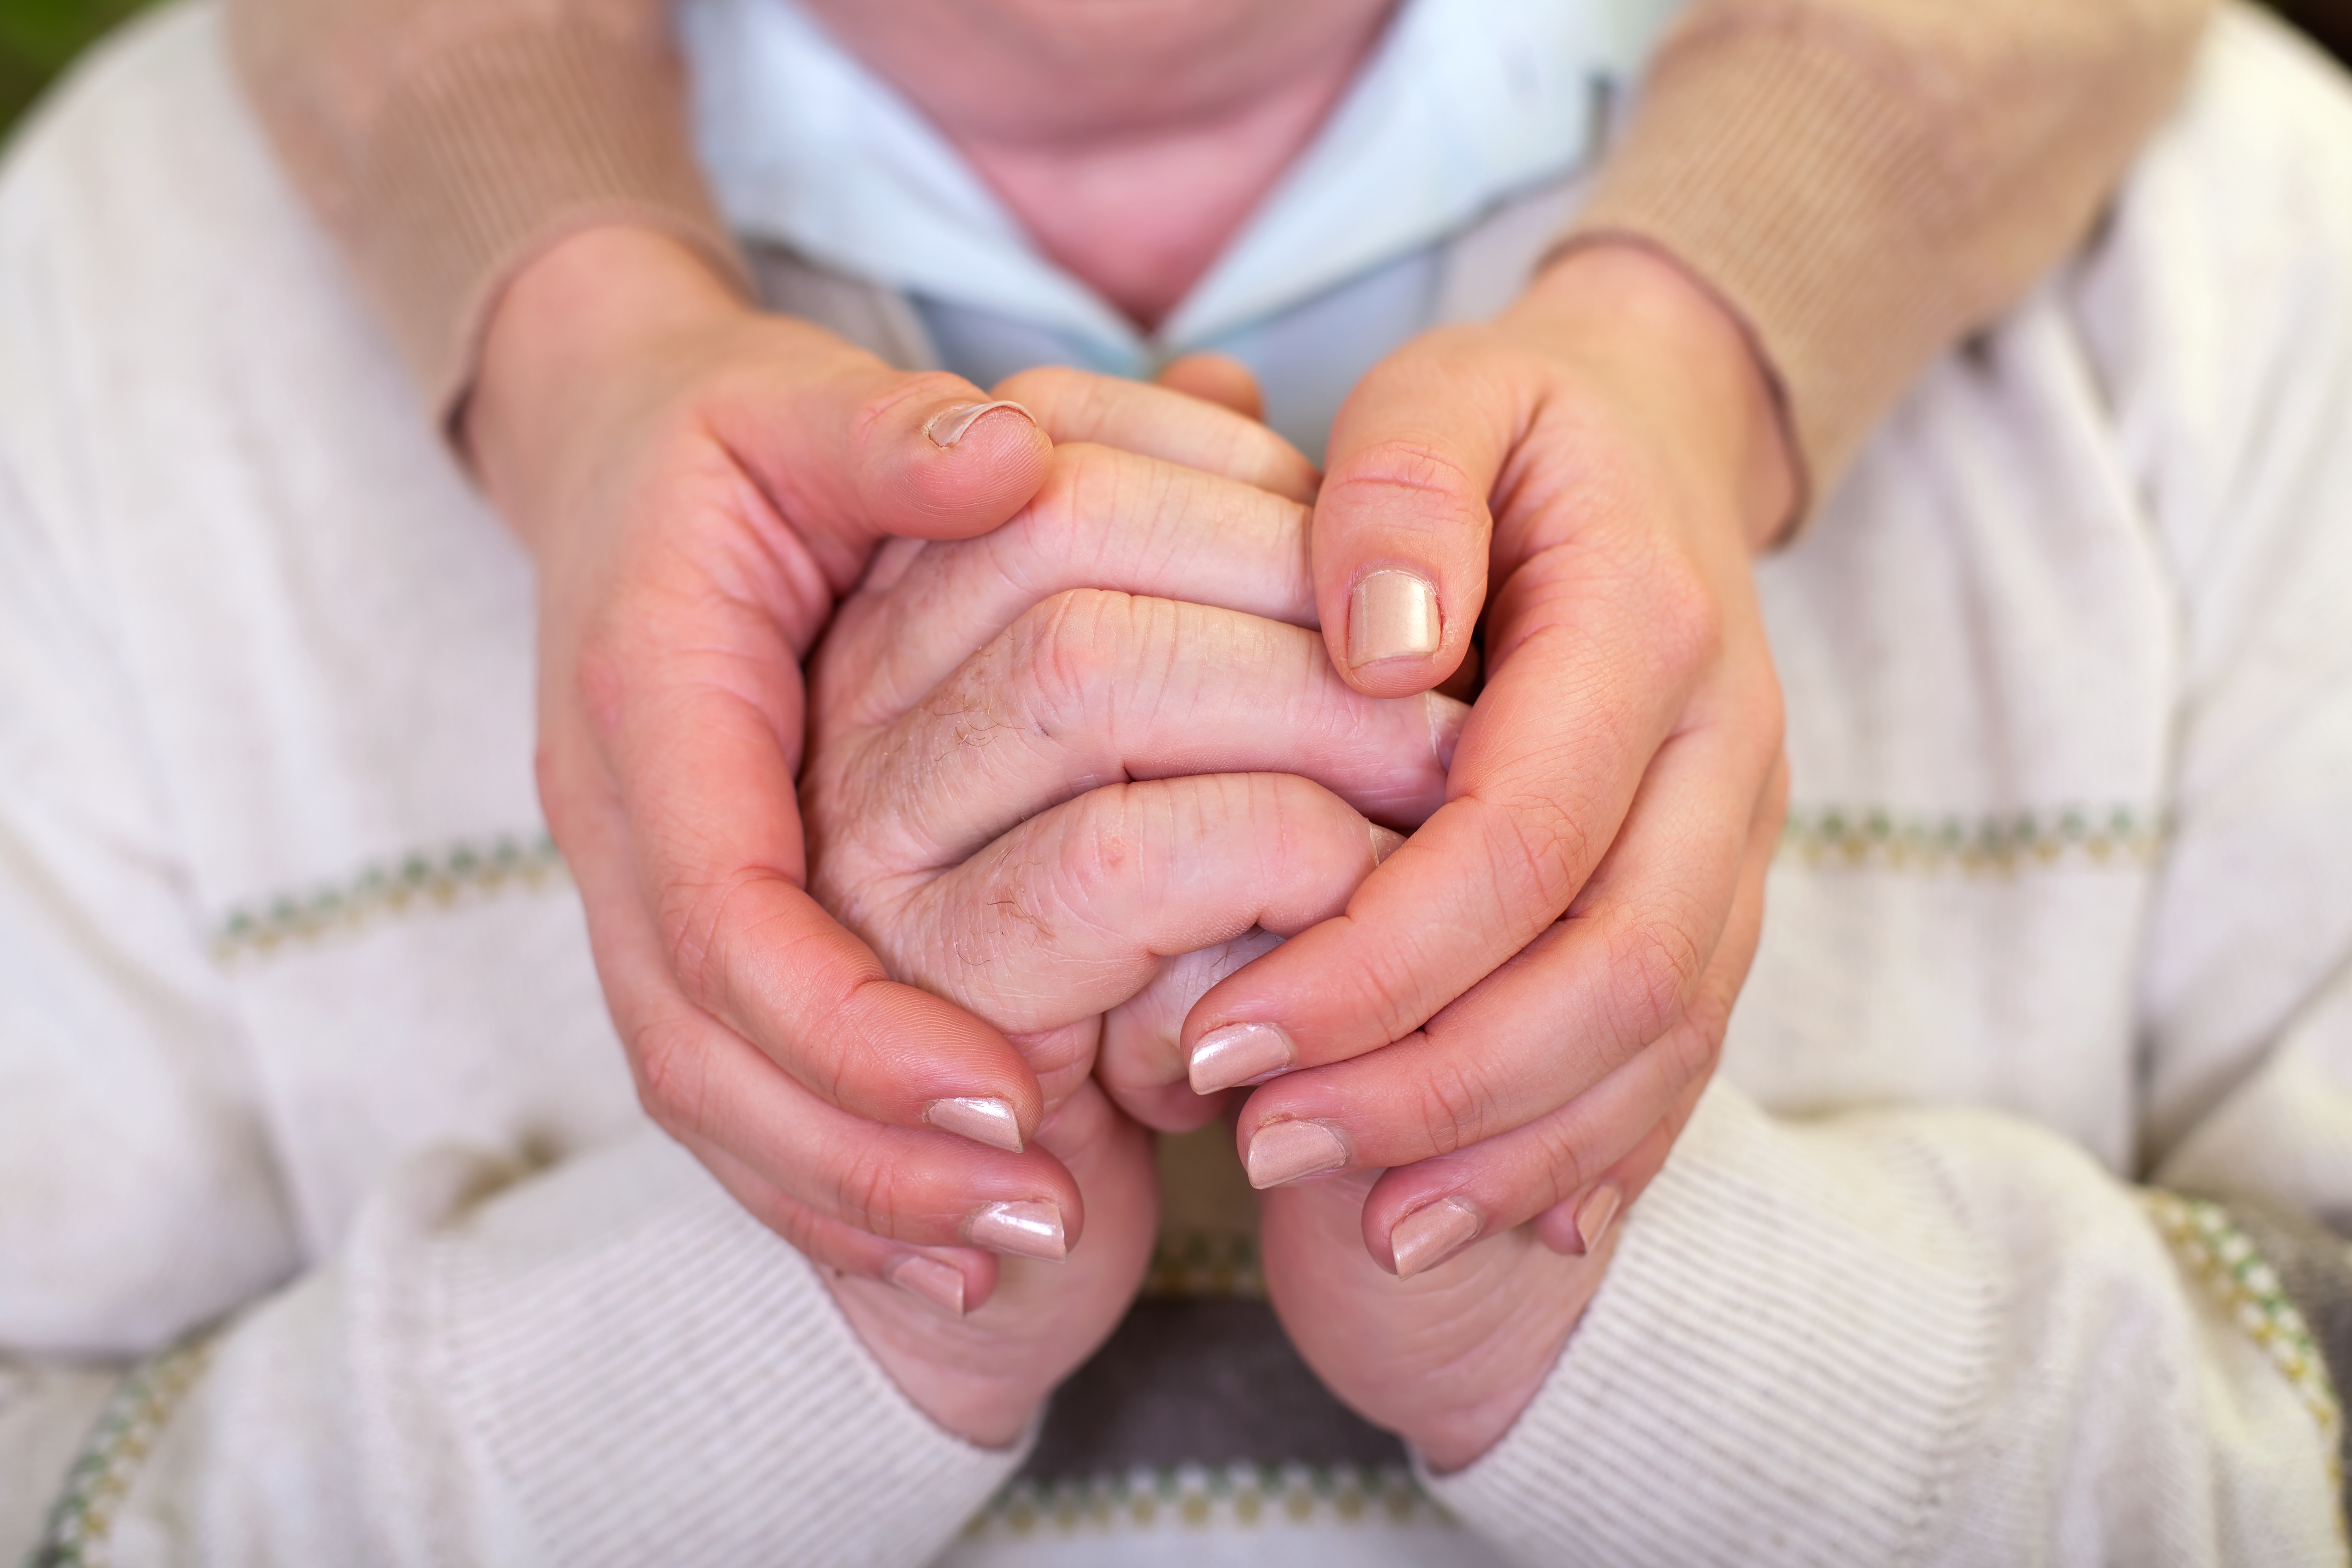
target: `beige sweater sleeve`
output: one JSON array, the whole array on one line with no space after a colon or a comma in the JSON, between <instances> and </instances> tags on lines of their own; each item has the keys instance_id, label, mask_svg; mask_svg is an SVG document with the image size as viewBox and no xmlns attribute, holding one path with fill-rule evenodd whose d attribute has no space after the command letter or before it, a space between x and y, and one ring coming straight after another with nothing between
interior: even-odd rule
<instances>
[{"instance_id":1,"label":"beige sweater sleeve","mask_svg":"<svg viewBox=\"0 0 2352 1568\"><path fill-rule=\"evenodd\" d=\"M1630 235L1657 245L1693 268L1744 317L1779 380L1816 489L1834 477L1871 424L1930 356L1997 311L2078 238L2131 153L2174 95L2210 0L1697 0L1664 43L1634 118L1576 233ZM695 169L661 0L227 0L238 64L288 165L344 247L436 406L449 408L469 381L483 324L506 279L555 238L601 222L644 223L677 234L740 276L740 263Z\"/></svg>"},{"instance_id":2,"label":"beige sweater sleeve","mask_svg":"<svg viewBox=\"0 0 2352 1568\"><path fill-rule=\"evenodd\" d=\"M295 181L341 246L436 409L452 409L471 380L484 327L500 289L530 259L566 235L603 224L634 224L674 233L748 288L743 263L703 184L688 135L682 69L669 39L665 0L226 0L231 47L246 86Z\"/></svg>"},{"instance_id":3,"label":"beige sweater sleeve","mask_svg":"<svg viewBox=\"0 0 2352 1568\"><path fill-rule=\"evenodd\" d=\"M1632 121L1570 237L1612 234L1643 238L1683 261L1743 316L1780 385L1815 495L1833 482L1870 427L1931 357L1999 313L2083 237L2125 165L2179 92L2212 0L1696 0L1662 41Z\"/></svg>"}]
</instances>

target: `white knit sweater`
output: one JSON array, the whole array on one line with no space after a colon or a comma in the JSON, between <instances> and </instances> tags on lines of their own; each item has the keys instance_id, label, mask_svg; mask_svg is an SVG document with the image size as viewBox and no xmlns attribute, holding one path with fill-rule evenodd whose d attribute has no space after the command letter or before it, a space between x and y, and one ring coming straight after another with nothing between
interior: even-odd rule
<instances>
[{"instance_id":1,"label":"white knit sweater","mask_svg":"<svg viewBox=\"0 0 2352 1568\"><path fill-rule=\"evenodd\" d=\"M2227 1220L2129 1185L2262 1189L2314 1213L2352 1211L2352 91L2267 22L2233 13L2092 252L1984 340L1934 369L1801 543L1764 569L1799 802L1722 1078L1626 1230L1608 1282L1538 1401L1495 1451L1429 1489L1469 1530L1213 1508L958 1532L1017 1463L933 1429L866 1356L808 1270L642 1120L602 1009L573 896L541 839L530 776L530 590L525 561L452 468L231 90L209 10L175 9L117 45L22 137L0 182L0 1556L30 1545L107 1398L59 1520L62 1561L888 1563L1313 1560L1655 1563L2339 1562L2333 1392L2294 1312ZM218 1320L219 1329L120 1384L120 1368Z\"/></svg>"}]
</instances>

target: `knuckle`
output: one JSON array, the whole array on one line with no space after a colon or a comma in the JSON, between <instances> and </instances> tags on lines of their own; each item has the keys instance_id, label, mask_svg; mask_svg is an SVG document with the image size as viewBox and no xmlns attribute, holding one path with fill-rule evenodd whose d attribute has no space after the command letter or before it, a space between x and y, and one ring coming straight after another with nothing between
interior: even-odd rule
<instances>
[{"instance_id":1,"label":"knuckle","mask_svg":"<svg viewBox=\"0 0 2352 1568\"><path fill-rule=\"evenodd\" d=\"M634 1067L640 1104L657 1125L675 1135L704 1131L706 1099L700 1057L690 1029L674 1023L644 1025L632 1035L628 1055Z\"/></svg>"},{"instance_id":2,"label":"knuckle","mask_svg":"<svg viewBox=\"0 0 2352 1568\"><path fill-rule=\"evenodd\" d=\"M1114 674L1118 660L1116 616L1128 596L1099 589L1069 589L1051 595L1016 622L1014 647L1015 668L1034 706L1035 721L1055 733L1092 711Z\"/></svg>"},{"instance_id":3,"label":"knuckle","mask_svg":"<svg viewBox=\"0 0 2352 1568\"><path fill-rule=\"evenodd\" d=\"M1091 377L1071 367L1055 365L1033 367L1017 373L994 386L992 396L1021 403L1045 420L1049 433L1057 442L1074 438L1064 426L1068 416L1099 395Z\"/></svg>"},{"instance_id":4,"label":"knuckle","mask_svg":"<svg viewBox=\"0 0 2352 1568\"><path fill-rule=\"evenodd\" d=\"M1385 1040L1398 1040L1421 1026L1428 1014L1421 1005L1422 994L1415 973L1416 965L1423 955L1399 948L1387 947L1365 959L1341 981L1345 990L1355 994L1355 1015L1368 1020Z\"/></svg>"},{"instance_id":5,"label":"knuckle","mask_svg":"<svg viewBox=\"0 0 2352 1568\"><path fill-rule=\"evenodd\" d=\"M1076 916L1101 925L1107 910L1118 903L1133 880L1139 849L1133 790L1115 784L1090 791L1075 804L1055 859L1054 880L1057 901Z\"/></svg>"},{"instance_id":6,"label":"knuckle","mask_svg":"<svg viewBox=\"0 0 2352 1568\"><path fill-rule=\"evenodd\" d=\"M1456 458L1428 441L1389 437L1349 452L1342 468L1327 479L1320 507L1384 512L1400 506L1424 514L1433 500L1445 503L1445 509L1468 518L1484 512L1483 489Z\"/></svg>"},{"instance_id":7,"label":"knuckle","mask_svg":"<svg viewBox=\"0 0 2352 1568\"><path fill-rule=\"evenodd\" d=\"M1685 924L1673 920L1654 918L1630 921L1609 942L1612 1005L1616 1037L1628 1054L1665 1036L1684 1017L1689 997L1702 973L1705 955Z\"/></svg>"},{"instance_id":8,"label":"knuckle","mask_svg":"<svg viewBox=\"0 0 2352 1568\"><path fill-rule=\"evenodd\" d=\"M901 1205L900 1184L906 1177L905 1166L877 1140L866 1140L865 1145L851 1152L831 1184L834 1213L845 1223L878 1235L891 1235Z\"/></svg>"},{"instance_id":9,"label":"knuckle","mask_svg":"<svg viewBox=\"0 0 2352 1568\"><path fill-rule=\"evenodd\" d=\"M1643 624L1650 628L1657 654L1670 670L1685 676L1713 664L1722 652L1726 632L1722 607L1713 588L1689 563L1679 561L1654 574L1655 580L1643 589Z\"/></svg>"},{"instance_id":10,"label":"knuckle","mask_svg":"<svg viewBox=\"0 0 2352 1568\"><path fill-rule=\"evenodd\" d=\"M1546 1172L1550 1183L1550 1204L1563 1201L1581 1191L1597 1173L1588 1172L1588 1156L1574 1133L1570 1118L1556 1117L1541 1131L1540 1141Z\"/></svg>"},{"instance_id":11,"label":"knuckle","mask_svg":"<svg viewBox=\"0 0 2352 1568\"><path fill-rule=\"evenodd\" d=\"M1666 1054L1662 1065L1669 1087L1676 1089L1711 1078L1720 1059L1728 1016L1718 1011L1701 1017L1695 1009L1679 1026L1668 1031L1660 1043Z\"/></svg>"},{"instance_id":12,"label":"knuckle","mask_svg":"<svg viewBox=\"0 0 2352 1568\"><path fill-rule=\"evenodd\" d=\"M1497 886L1530 888L1549 914L1566 907L1571 889L1594 858L1591 835L1569 803L1550 795L1528 791L1511 797L1493 810L1501 828L1493 839Z\"/></svg>"},{"instance_id":13,"label":"knuckle","mask_svg":"<svg viewBox=\"0 0 2352 1568\"><path fill-rule=\"evenodd\" d=\"M689 998L709 1007L722 995L742 899L758 887L773 879L776 874L763 867L743 867L709 882L676 881L664 889L656 902L656 926L669 970Z\"/></svg>"},{"instance_id":14,"label":"knuckle","mask_svg":"<svg viewBox=\"0 0 2352 1568\"><path fill-rule=\"evenodd\" d=\"M1099 557L1108 531L1100 520L1120 515L1116 496L1103 493L1110 477L1107 448L1066 442L1056 447L1045 483L1016 519L1014 526L1000 531L1001 546L993 553L998 568L1016 588L1024 589L1053 575L1081 568Z\"/></svg>"},{"instance_id":15,"label":"knuckle","mask_svg":"<svg viewBox=\"0 0 2352 1568\"><path fill-rule=\"evenodd\" d=\"M1478 1053L1452 1051L1427 1064L1416 1095L1416 1118L1428 1149L1434 1153L1447 1153L1482 1142L1499 1129L1496 1087L1490 1080Z\"/></svg>"}]
</instances>

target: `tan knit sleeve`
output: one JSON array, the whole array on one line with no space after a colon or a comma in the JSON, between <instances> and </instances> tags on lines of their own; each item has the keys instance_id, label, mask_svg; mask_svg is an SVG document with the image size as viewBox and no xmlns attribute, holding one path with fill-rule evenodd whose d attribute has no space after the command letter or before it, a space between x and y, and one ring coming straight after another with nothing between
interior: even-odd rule
<instances>
[{"instance_id":1,"label":"tan knit sleeve","mask_svg":"<svg viewBox=\"0 0 2352 1568\"><path fill-rule=\"evenodd\" d=\"M436 412L449 413L472 380L482 329L499 289L530 258L566 235L607 222L652 226L678 236L741 283L745 267L711 201L692 155L684 105L683 72L670 40L664 0L226 0L232 49L247 88L296 184L340 242Z\"/></svg>"},{"instance_id":2,"label":"tan knit sleeve","mask_svg":"<svg viewBox=\"0 0 2352 1568\"><path fill-rule=\"evenodd\" d=\"M1778 378L1816 493L1835 478L1870 425L1932 355L2002 308L2081 236L2105 192L2178 89L2210 0L1696 0L1663 44L1633 121L1573 234L1635 236L1682 259L1744 317ZM346 248L428 394L446 411L469 382L483 321L504 280L556 237L601 222L636 222L678 234L740 278L742 268L694 165L662 0L228 0L235 46L251 92L296 179Z\"/></svg>"},{"instance_id":3,"label":"tan knit sleeve","mask_svg":"<svg viewBox=\"0 0 2352 1568\"><path fill-rule=\"evenodd\" d=\"M2212 0L1696 0L1664 39L1630 123L1570 236L1635 236L1678 258L1743 316L1780 383L1814 496L1832 484L1871 426L1932 357L1999 312L2082 238L2134 153L2178 94Z\"/></svg>"}]
</instances>

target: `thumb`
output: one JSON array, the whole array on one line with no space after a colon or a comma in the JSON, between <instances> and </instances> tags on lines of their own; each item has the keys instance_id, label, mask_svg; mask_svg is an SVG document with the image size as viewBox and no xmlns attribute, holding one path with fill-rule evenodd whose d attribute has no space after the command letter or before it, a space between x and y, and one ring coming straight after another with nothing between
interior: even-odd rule
<instances>
[{"instance_id":1,"label":"thumb","mask_svg":"<svg viewBox=\"0 0 2352 1568\"><path fill-rule=\"evenodd\" d=\"M1519 426L1517 395L1507 375L1499 374L1481 329L1449 329L1415 340L1371 371L1345 402L1334 426L1325 480L1311 520L1311 561L1321 625L1335 666L1356 689L1375 696L1403 696L1434 688L1462 664L1485 599L1493 521L1488 501Z\"/></svg>"},{"instance_id":2,"label":"thumb","mask_svg":"<svg viewBox=\"0 0 2352 1568\"><path fill-rule=\"evenodd\" d=\"M723 399L727 427L719 433L793 531L823 557L842 549L859 554L879 538L961 539L985 533L1007 521L1034 497L1050 471L1052 443L1031 413L1018 403L993 399L962 378L943 372L901 373L859 350L812 331L811 353L797 360L781 355L768 384L749 396Z\"/></svg>"}]
</instances>

